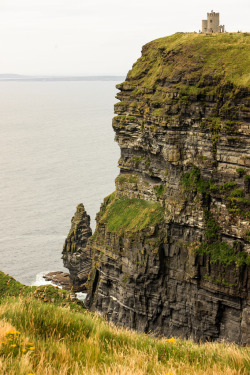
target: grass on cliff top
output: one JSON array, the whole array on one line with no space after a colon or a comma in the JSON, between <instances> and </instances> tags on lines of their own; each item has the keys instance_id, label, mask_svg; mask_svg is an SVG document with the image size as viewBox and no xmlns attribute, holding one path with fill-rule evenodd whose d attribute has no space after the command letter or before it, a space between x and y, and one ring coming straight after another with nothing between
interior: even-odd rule
<instances>
[{"instance_id":1,"label":"grass on cliff top","mask_svg":"<svg viewBox=\"0 0 250 375\"><path fill-rule=\"evenodd\" d=\"M69 297L70 292L55 287L51 285L35 286L26 286L22 284L17 281L11 276L0 271L0 304L5 299L11 297L33 297L36 299L46 303L52 303L58 306L65 306L75 311L79 311L84 310L80 303L72 302Z\"/></svg>"},{"instance_id":2,"label":"grass on cliff top","mask_svg":"<svg viewBox=\"0 0 250 375\"><path fill-rule=\"evenodd\" d=\"M158 81L164 81L165 78L170 79L180 74L188 80L199 77L201 87L208 76L215 78L218 77L222 78L222 83L231 82L238 86L250 87L250 33L231 33L209 34L187 33L177 33L173 35L155 40L145 45L142 52L142 57L137 60L132 69L128 74L127 79L130 81L136 80L136 85L152 88L156 85Z\"/></svg>"},{"instance_id":3,"label":"grass on cliff top","mask_svg":"<svg viewBox=\"0 0 250 375\"><path fill-rule=\"evenodd\" d=\"M153 226L162 222L163 220L164 210L158 202L146 201L147 200L133 198L133 199L124 198L118 199L114 199L113 195L113 199L108 200L106 205L101 213L100 223L104 223L107 225L107 229L112 232L118 232L131 231L133 232L138 231L150 226Z\"/></svg>"},{"instance_id":4,"label":"grass on cliff top","mask_svg":"<svg viewBox=\"0 0 250 375\"><path fill-rule=\"evenodd\" d=\"M204 375L226 375L249 374L250 369L249 360L250 350L233 344L219 343L212 343L196 344L191 341L168 338L157 339L145 334L138 334L129 330L121 329L112 326L95 314L87 312L83 313L71 311L67 308L44 303L31 296L25 297L10 297L1 302L0 307L0 374L5 375L84 375L142 375L146 374L163 375Z\"/></svg>"}]
</instances>

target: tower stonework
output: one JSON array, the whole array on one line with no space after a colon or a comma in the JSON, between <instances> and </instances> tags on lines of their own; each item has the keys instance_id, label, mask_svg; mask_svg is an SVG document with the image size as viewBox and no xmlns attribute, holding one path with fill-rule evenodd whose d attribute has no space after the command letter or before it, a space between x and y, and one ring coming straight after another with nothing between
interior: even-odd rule
<instances>
[{"instance_id":1,"label":"tower stonework","mask_svg":"<svg viewBox=\"0 0 250 375\"><path fill-rule=\"evenodd\" d=\"M202 33L218 33L225 32L225 27L224 25L220 25L219 18L219 13L215 13L212 9L210 13L207 13L207 20L202 20Z\"/></svg>"}]
</instances>

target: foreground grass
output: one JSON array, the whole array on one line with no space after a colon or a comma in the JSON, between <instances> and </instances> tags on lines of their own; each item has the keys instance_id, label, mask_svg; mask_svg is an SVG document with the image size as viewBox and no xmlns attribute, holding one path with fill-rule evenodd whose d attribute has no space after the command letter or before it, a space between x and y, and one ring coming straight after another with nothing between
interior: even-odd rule
<instances>
[{"instance_id":1,"label":"foreground grass","mask_svg":"<svg viewBox=\"0 0 250 375\"><path fill-rule=\"evenodd\" d=\"M70 301L68 292L56 289L51 286L31 287L24 286L0 271L0 375L26 375L30 374L41 375L94 375L98 374L113 375L139 375L148 374L163 375L203 374L224 375L249 374L250 368L250 350L233 344L221 343L214 343L196 344L191 341L162 338L158 339L150 336L114 327L98 316L86 310L80 305Z\"/></svg>"},{"instance_id":2,"label":"foreground grass","mask_svg":"<svg viewBox=\"0 0 250 375\"><path fill-rule=\"evenodd\" d=\"M199 345L189 341L169 339L157 339L150 336L112 327L98 316L83 310L79 312L70 311L70 307L62 307L40 301L31 296L5 297L0 306L0 340L1 344L0 348L0 374L22 375L33 374L39 375L74 374L102 374L125 375L132 374L136 375L145 374L209 374L248 374L250 370L249 359L249 349L226 343L207 343Z\"/></svg>"}]
</instances>

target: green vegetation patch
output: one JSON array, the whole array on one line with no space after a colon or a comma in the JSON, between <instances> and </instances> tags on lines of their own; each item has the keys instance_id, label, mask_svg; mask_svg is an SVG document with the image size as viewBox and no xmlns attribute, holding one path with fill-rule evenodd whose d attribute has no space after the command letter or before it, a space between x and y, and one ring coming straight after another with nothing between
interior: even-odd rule
<instances>
[{"instance_id":1,"label":"green vegetation patch","mask_svg":"<svg viewBox=\"0 0 250 375\"><path fill-rule=\"evenodd\" d=\"M250 241L250 230L247 230L246 233L246 239L249 243Z\"/></svg>"},{"instance_id":2,"label":"green vegetation patch","mask_svg":"<svg viewBox=\"0 0 250 375\"><path fill-rule=\"evenodd\" d=\"M220 236L221 228L212 215L209 211L205 211L205 223L206 221L205 237L206 241L202 243L200 247L197 249L197 253L201 255L206 255L210 256L211 262L214 263L219 263L226 267L232 264L236 265L237 267L245 265L250 265L250 258L247 253L241 250L241 246L240 242L235 241L232 247L226 242L220 240Z\"/></svg>"},{"instance_id":3,"label":"green vegetation patch","mask_svg":"<svg viewBox=\"0 0 250 375\"><path fill-rule=\"evenodd\" d=\"M248 218L248 209L250 205L250 201L244 197L244 192L242 189L234 188L238 185L234 182L228 182L219 186L215 185L212 180L205 180L201 178L201 174L199 168L193 165L191 170L182 176L181 183L186 192L200 192L203 196L203 203L205 218L206 228L204 233L205 237L205 241L194 251L201 255L208 255L210 258L212 263L219 263L227 267L232 264L237 266L250 265L250 258L247 253L241 250L239 245L236 241L232 247L227 243L221 240L221 228L212 215L210 211L206 209L206 204L209 200L210 195L212 191L216 191L223 195L226 204L229 205L229 212L234 212L239 214L244 217Z\"/></svg>"},{"instance_id":4,"label":"green vegetation patch","mask_svg":"<svg viewBox=\"0 0 250 375\"><path fill-rule=\"evenodd\" d=\"M186 191L193 191L195 190L205 195L206 197L209 193L209 188L213 188L213 184L211 180L205 180L201 178L201 174L199 168L193 165L191 171L184 174L183 175L181 179L181 183L185 190Z\"/></svg>"},{"instance_id":5,"label":"green vegetation patch","mask_svg":"<svg viewBox=\"0 0 250 375\"><path fill-rule=\"evenodd\" d=\"M17 281L12 277L0 271L0 301L3 297L8 296L13 296L26 295L30 292L31 288L27 286L23 285Z\"/></svg>"},{"instance_id":6,"label":"green vegetation patch","mask_svg":"<svg viewBox=\"0 0 250 375\"><path fill-rule=\"evenodd\" d=\"M165 186L163 185L155 185L154 188L153 188L156 194L156 196L160 198L161 197L162 197L165 191Z\"/></svg>"},{"instance_id":7,"label":"green vegetation patch","mask_svg":"<svg viewBox=\"0 0 250 375\"><path fill-rule=\"evenodd\" d=\"M116 179L116 183L117 182L121 184L132 183L137 183L138 181L138 175L126 174L121 174L123 175L119 175Z\"/></svg>"},{"instance_id":8,"label":"green vegetation patch","mask_svg":"<svg viewBox=\"0 0 250 375\"><path fill-rule=\"evenodd\" d=\"M229 246L226 242L222 241L218 241L211 243L205 242L201 245L197 251L198 254L203 255L209 255L212 263L217 263L221 264L226 267L232 264L236 265L238 267L245 265L250 266L250 257L245 252L241 251L237 251L235 247Z\"/></svg>"},{"instance_id":9,"label":"green vegetation patch","mask_svg":"<svg viewBox=\"0 0 250 375\"><path fill-rule=\"evenodd\" d=\"M0 304L10 297L26 297L33 298L47 304L51 303L55 305L68 307L70 309L75 311L79 311L83 310L82 304L80 301L74 302L70 301L69 292L65 290L60 289L51 285L31 286L26 286L22 284L17 281L12 277L0 271Z\"/></svg>"},{"instance_id":10,"label":"green vegetation patch","mask_svg":"<svg viewBox=\"0 0 250 375\"><path fill-rule=\"evenodd\" d=\"M165 111L165 109L163 108L157 108L159 109L155 109L152 114L154 116L158 117L162 117L164 115Z\"/></svg>"},{"instance_id":11,"label":"green vegetation patch","mask_svg":"<svg viewBox=\"0 0 250 375\"><path fill-rule=\"evenodd\" d=\"M221 185L216 185L213 180L205 180L201 178L201 174L199 168L193 165L190 171L182 175L181 184L186 192L198 192L202 194L206 201L207 201L212 192L218 192L223 199L230 213L235 213L246 219L250 220L250 213L249 209L250 203L249 196L241 189L237 188L237 183L232 181L233 182L228 182ZM248 175L243 175L247 184L248 184L250 180Z\"/></svg>"},{"instance_id":12,"label":"green vegetation patch","mask_svg":"<svg viewBox=\"0 0 250 375\"><path fill-rule=\"evenodd\" d=\"M147 201L142 199L131 199L125 198L112 201L107 205L101 214L100 223L104 223L107 225L107 229L112 232L118 232L131 231L133 232L141 230L149 226L153 226L162 222L164 215L164 210L158 202Z\"/></svg>"},{"instance_id":13,"label":"green vegetation patch","mask_svg":"<svg viewBox=\"0 0 250 375\"><path fill-rule=\"evenodd\" d=\"M250 87L250 42L249 33L225 33L210 35L194 33L177 33L173 35L155 40L145 45L142 51L142 57L137 60L132 69L128 74L128 78L130 82L136 81L141 86L152 88L156 87L158 83L166 78L171 79L178 75L182 75L182 79L197 79L199 76L200 87L204 87L209 77L213 77L213 81L220 80L223 85L229 82L239 86ZM200 92L193 87L190 92L184 90L183 94L196 95Z\"/></svg>"}]
</instances>

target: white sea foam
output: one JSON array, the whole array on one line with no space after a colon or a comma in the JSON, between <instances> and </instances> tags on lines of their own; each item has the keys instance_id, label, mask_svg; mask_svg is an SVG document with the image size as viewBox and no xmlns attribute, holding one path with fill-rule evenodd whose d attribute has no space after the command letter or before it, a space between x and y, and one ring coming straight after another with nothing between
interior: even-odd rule
<instances>
[{"instance_id":1,"label":"white sea foam","mask_svg":"<svg viewBox=\"0 0 250 375\"><path fill-rule=\"evenodd\" d=\"M31 283L31 286L36 286L47 285L51 285L55 286L56 285L51 282L52 281L47 281L42 277L44 276L48 273L52 271L45 271L38 273L36 276L36 277L35 281Z\"/></svg>"},{"instance_id":2,"label":"white sea foam","mask_svg":"<svg viewBox=\"0 0 250 375\"><path fill-rule=\"evenodd\" d=\"M85 293L80 292L76 293L77 298L81 301L84 301L86 298L87 294Z\"/></svg>"},{"instance_id":3,"label":"white sea foam","mask_svg":"<svg viewBox=\"0 0 250 375\"><path fill-rule=\"evenodd\" d=\"M44 271L39 273L37 273L35 281L30 285L33 286L50 285L56 286L60 288L62 287L60 286L59 286L50 281L46 281L43 277L51 271ZM78 292L76 294L78 300L82 301L83 302L86 298L87 294L86 293Z\"/></svg>"}]
</instances>

